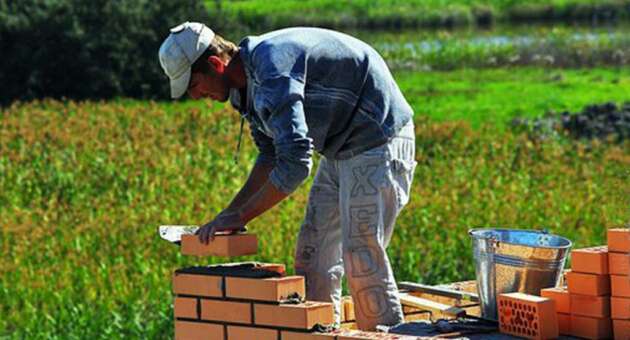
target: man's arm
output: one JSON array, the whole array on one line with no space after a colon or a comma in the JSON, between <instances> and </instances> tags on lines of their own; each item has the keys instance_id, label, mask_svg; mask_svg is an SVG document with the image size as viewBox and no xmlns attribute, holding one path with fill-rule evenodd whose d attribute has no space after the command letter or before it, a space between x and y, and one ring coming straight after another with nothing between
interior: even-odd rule
<instances>
[{"instance_id":1,"label":"man's arm","mask_svg":"<svg viewBox=\"0 0 630 340\"><path fill-rule=\"evenodd\" d=\"M269 175L275 165L271 163L257 161L254 165L246 182L238 193L233 199L226 209L229 211L236 211L251 199L254 194L255 194L264 186L268 179Z\"/></svg>"},{"instance_id":2,"label":"man's arm","mask_svg":"<svg viewBox=\"0 0 630 340\"><path fill-rule=\"evenodd\" d=\"M238 210L225 210L211 222L203 226L199 232L200 240L205 243L212 239L216 231L239 229L251 220L274 206L285 198L299 186L309 174L312 166L312 155L313 149L312 140L307 135L308 129L303 104L303 89L304 83L300 80L289 77L276 77L263 82L258 91L261 98L261 104L259 108L263 117L268 117L266 125L274 136L273 141L269 137L261 139L265 147L274 149L274 167L268 174L268 179L259 190L243 203L247 197L252 191L246 190L232 206ZM261 152L258 159L265 154L257 143Z\"/></svg>"},{"instance_id":3,"label":"man's arm","mask_svg":"<svg viewBox=\"0 0 630 340\"><path fill-rule=\"evenodd\" d=\"M289 194L281 191L277 188L270 181L266 181L260 190L251 197L239 210L239 214L240 218L245 224L273 207L284 199L289 196Z\"/></svg>"},{"instance_id":4,"label":"man's arm","mask_svg":"<svg viewBox=\"0 0 630 340\"><path fill-rule=\"evenodd\" d=\"M274 167L274 164L269 162L257 161L252 169L246 182L227 208L218 215L211 221L200 228L197 233L201 242L207 244L210 240L214 239L214 234L218 231L237 230L245 226L247 222L272 207L288 195L279 193L268 180L269 174Z\"/></svg>"},{"instance_id":5,"label":"man's arm","mask_svg":"<svg viewBox=\"0 0 630 340\"><path fill-rule=\"evenodd\" d=\"M212 220L204 225L197 231L200 241L206 244L212 239L216 231L237 230L245 226L246 222L241 219L240 208L250 200L265 184L268 180L269 176L275 165L275 148L273 144L273 140L254 127L252 125L251 134L256 145L259 150L259 154L246 182L233 199L226 209L219 214Z\"/></svg>"}]
</instances>

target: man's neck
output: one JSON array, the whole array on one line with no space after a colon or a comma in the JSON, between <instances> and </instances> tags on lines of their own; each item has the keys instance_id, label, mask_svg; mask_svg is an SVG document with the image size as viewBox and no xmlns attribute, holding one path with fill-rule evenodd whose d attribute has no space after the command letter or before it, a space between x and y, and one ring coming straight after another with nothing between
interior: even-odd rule
<instances>
[{"instance_id":1,"label":"man's neck","mask_svg":"<svg viewBox=\"0 0 630 340\"><path fill-rule=\"evenodd\" d=\"M225 73L226 80L229 87L231 88L244 89L247 85L247 80L243 63L240 54L236 54L230 61L227 66Z\"/></svg>"}]
</instances>

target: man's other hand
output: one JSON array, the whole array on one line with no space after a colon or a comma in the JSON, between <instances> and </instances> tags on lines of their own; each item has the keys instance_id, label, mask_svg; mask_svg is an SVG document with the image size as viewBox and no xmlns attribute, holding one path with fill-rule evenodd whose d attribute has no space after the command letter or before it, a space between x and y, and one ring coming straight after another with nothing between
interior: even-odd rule
<instances>
[{"instance_id":1,"label":"man's other hand","mask_svg":"<svg viewBox=\"0 0 630 340\"><path fill-rule=\"evenodd\" d=\"M211 221L205 224L197 230L196 234L199 235L200 243L207 244L214 239L215 233L219 232L230 231L234 232L245 228L245 224L242 220L239 213L235 211L230 211L224 210Z\"/></svg>"}]
</instances>

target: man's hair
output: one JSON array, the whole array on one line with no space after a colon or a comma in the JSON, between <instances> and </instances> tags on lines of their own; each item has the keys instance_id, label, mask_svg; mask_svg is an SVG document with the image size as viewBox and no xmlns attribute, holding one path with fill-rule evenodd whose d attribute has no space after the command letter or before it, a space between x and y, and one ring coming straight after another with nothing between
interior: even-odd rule
<instances>
[{"instance_id":1,"label":"man's hair","mask_svg":"<svg viewBox=\"0 0 630 340\"><path fill-rule=\"evenodd\" d=\"M238 53L239 49L236 44L230 41L225 39L216 33L214 38L204 53L195 61L191 67L193 72L208 72L207 59L211 56L217 56L222 60L227 63Z\"/></svg>"}]
</instances>

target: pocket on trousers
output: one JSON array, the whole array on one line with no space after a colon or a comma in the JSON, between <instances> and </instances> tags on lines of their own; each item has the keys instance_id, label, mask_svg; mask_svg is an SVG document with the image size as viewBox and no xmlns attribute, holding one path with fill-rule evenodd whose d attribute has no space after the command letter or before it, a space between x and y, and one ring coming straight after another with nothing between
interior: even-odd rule
<instances>
[{"instance_id":1,"label":"pocket on trousers","mask_svg":"<svg viewBox=\"0 0 630 340\"><path fill-rule=\"evenodd\" d=\"M394 159L392 161L392 171L393 177L395 184L396 190L397 202L400 208L404 206L408 203L410 194L411 186L413 181L413 177L417 164L416 160Z\"/></svg>"}]
</instances>

